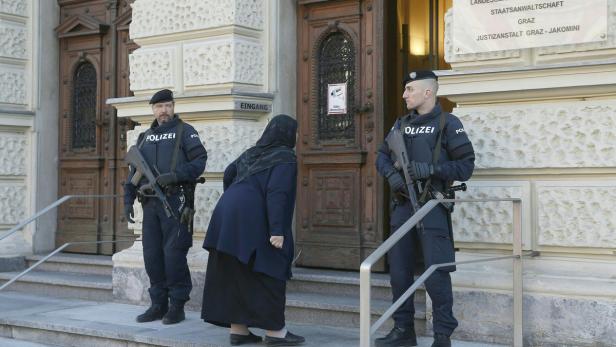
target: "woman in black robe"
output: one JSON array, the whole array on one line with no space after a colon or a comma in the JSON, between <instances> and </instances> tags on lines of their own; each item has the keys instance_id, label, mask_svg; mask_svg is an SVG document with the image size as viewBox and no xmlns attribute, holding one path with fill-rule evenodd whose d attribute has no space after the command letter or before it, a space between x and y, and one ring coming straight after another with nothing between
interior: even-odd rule
<instances>
[{"instance_id":1,"label":"woman in black robe","mask_svg":"<svg viewBox=\"0 0 616 347\"><path fill-rule=\"evenodd\" d=\"M297 121L288 116L279 114L269 122L256 145L248 149L226 168L223 180L224 192L214 209L203 245L209 252L203 299L202 318L209 323L230 328L230 345L259 342L262 338L251 333L248 326L266 330L265 343L269 346L291 346L303 344L304 338L286 331L284 313L286 297L286 282L291 276L291 267L294 251L292 231L292 221L295 202L297 166L294 149L296 140Z\"/></svg>"}]
</instances>

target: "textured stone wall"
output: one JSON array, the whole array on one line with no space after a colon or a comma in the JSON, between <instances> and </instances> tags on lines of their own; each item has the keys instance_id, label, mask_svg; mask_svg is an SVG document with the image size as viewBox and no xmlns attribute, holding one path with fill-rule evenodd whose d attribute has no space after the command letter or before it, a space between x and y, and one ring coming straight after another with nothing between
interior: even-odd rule
<instances>
[{"instance_id":1,"label":"textured stone wall","mask_svg":"<svg viewBox=\"0 0 616 347\"><path fill-rule=\"evenodd\" d=\"M616 343L614 305L614 265L613 254L616 249L616 219L613 209L616 199L616 99L612 90L614 63L605 61L616 56L616 0L608 0L608 34L604 42L458 55L453 44L453 14L450 10L446 16L445 55L453 70L440 77L442 95L459 104L453 113L460 117L476 151L476 170L467 192L456 194L462 198L522 198L522 213L523 249L541 251L540 257L523 259L524 315L525 346L610 346ZM456 288L454 313L461 319L455 334L460 338L502 343L512 343L511 260L459 266L452 279ZM511 248L513 215L511 203L459 203L453 215L454 235L459 248L458 261L492 256L496 249Z\"/></svg>"},{"instance_id":2,"label":"textured stone wall","mask_svg":"<svg viewBox=\"0 0 616 347\"><path fill-rule=\"evenodd\" d=\"M537 182L537 192L538 244L544 246L579 247L616 249L616 215L612 208L616 203L616 180L605 181Z\"/></svg>"},{"instance_id":3,"label":"textured stone wall","mask_svg":"<svg viewBox=\"0 0 616 347\"><path fill-rule=\"evenodd\" d=\"M513 223L512 202L488 202L486 203L460 203L456 205L452 217L452 221L455 226L454 237L457 242L508 244L512 243ZM528 202L530 198L530 186L527 182L489 181L468 181L468 191L456 193L456 198L469 199L520 198ZM528 243L530 225L527 220L523 225L524 241ZM529 214L529 206L525 207L523 213Z\"/></svg>"},{"instance_id":4,"label":"textured stone wall","mask_svg":"<svg viewBox=\"0 0 616 347\"><path fill-rule=\"evenodd\" d=\"M131 38L141 38L167 34L234 25L257 29L262 29L264 20L263 13L263 0L189 0L169 2L168 0L137 0L133 5L133 15L130 30Z\"/></svg>"},{"instance_id":5,"label":"textured stone wall","mask_svg":"<svg viewBox=\"0 0 616 347\"><path fill-rule=\"evenodd\" d=\"M25 27L16 23L12 23L3 20L0 24L0 55L5 57L22 59L26 58L27 49L26 44L27 44L26 37L27 31Z\"/></svg>"},{"instance_id":6,"label":"textured stone wall","mask_svg":"<svg viewBox=\"0 0 616 347\"><path fill-rule=\"evenodd\" d=\"M26 18L27 14L28 3L27 0L2 0L0 3L0 12L8 14L21 16Z\"/></svg>"},{"instance_id":7,"label":"textured stone wall","mask_svg":"<svg viewBox=\"0 0 616 347\"><path fill-rule=\"evenodd\" d=\"M478 107L466 107L458 109L454 112L463 122L477 153L477 168L566 168L589 167L616 167L616 102L606 101L604 102L572 102Z\"/></svg>"},{"instance_id":8,"label":"textured stone wall","mask_svg":"<svg viewBox=\"0 0 616 347\"><path fill-rule=\"evenodd\" d=\"M0 132L0 176L22 176L26 175L26 163L28 144L26 136L22 133Z\"/></svg>"},{"instance_id":9,"label":"textured stone wall","mask_svg":"<svg viewBox=\"0 0 616 347\"><path fill-rule=\"evenodd\" d=\"M616 166L616 102L609 100L593 101L538 103L462 107L453 111L460 117L475 148L477 173L481 174L485 170L498 170L499 174L509 175L511 170L556 170L564 174L583 168L590 170L610 169ZM616 230L616 223L609 209L616 203L615 187L616 181L590 175L575 182L550 183L544 179L560 180L557 174L544 174L543 178L522 178L523 194L519 186L503 186L502 182L483 179L477 176L469 185L469 191L457 196L473 198L498 197L521 197L528 212L523 214L525 241L535 238L535 247L596 248L596 253L603 253L603 249L616 248L616 244L613 240ZM511 203L488 203L477 206L461 203L453 216L456 240L460 242L511 243Z\"/></svg>"},{"instance_id":10,"label":"textured stone wall","mask_svg":"<svg viewBox=\"0 0 616 347\"><path fill-rule=\"evenodd\" d=\"M228 89L229 85L252 91L262 91L265 83L265 54L266 48L263 42L264 0L227 0L219 1L189 0L173 2L162 0L137 0L133 5L133 16L130 29L131 38L142 46L130 55L130 78L131 90L137 95L146 95L157 89L171 88L178 92L217 89Z\"/></svg>"},{"instance_id":11,"label":"textured stone wall","mask_svg":"<svg viewBox=\"0 0 616 347\"><path fill-rule=\"evenodd\" d=\"M29 0L0 0L0 74L0 234L22 221L31 213L29 197L31 193L28 183L31 176L30 168L31 152L28 128L29 116L22 116L16 120L11 113L13 109L20 112L27 111L31 108L29 97L33 93L29 89L32 84L31 68L31 52L30 33L32 26L30 19L32 6ZM29 227L22 231L0 242L0 256L21 255L32 251L32 233Z\"/></svg>"},{"instance_id":12,"label":"textured stone wall","mask_svg":"<svg viewBox=\"0 0 616 347\"><path fill-rule=\"evenodd\" d=\"M27 103L27 72L26 68L29 54L27 34L28 32L27 18L28 4L27 0L3 0L0 4L0 13L8 14L8 18L0 20L0 106L4 104L14 107L24 107ZM8 60L2 61L3 57Z\"/></svg>"}]
</instances>

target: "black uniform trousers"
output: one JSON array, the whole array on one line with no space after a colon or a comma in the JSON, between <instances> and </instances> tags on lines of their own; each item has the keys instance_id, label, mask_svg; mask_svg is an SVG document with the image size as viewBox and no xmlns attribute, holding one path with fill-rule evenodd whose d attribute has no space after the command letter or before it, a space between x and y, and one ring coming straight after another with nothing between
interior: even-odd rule
<instances>
[{"instance_id":1,"label":"black uniform trousers","mask_svg":"<svg viewBox=\"0 0 616 347\"><path fill-rule=\"evenodd\" d=\"M147 198L143 205L143 250L145 266L150 282L149 292L152 303L166 305L169 299L171 304L182 304L189 300L189 295L192 288L192 283L186 256L192 244L192 236L189 232L188 225L180 223L178 210L185 201L182 193L177 193L167 197L167 198L178 219L166 216L162 203L156 198Z\"/></svg>"},{"instance_id":2,"label":"black uniform trousers","mask_svg":"<svg viewBox=\"0 0 616 347\"><path fill-rule=\"evenodd\" d=\"M434 264L453 262L455 258L453 243L450 236L448 216L445 208L439 205L432 210L423 220L423 233L414 228L408 233L389 251L388 256L393 297L393 303L413 284L416 258L422 253L425 269ZM450 272L455 271L455 267L446 267L436 271L425 281L425 287L432 301L433 309L433 332L450 336L458 324L452 313L453 299ZM396 230L411 217L411 208L408 199L401 202L392 202L392 210L390 214L391 232ZM414 294L392 315L397 327L413 327L415 310L413 302Z\"/></svg>"}]
</instances>

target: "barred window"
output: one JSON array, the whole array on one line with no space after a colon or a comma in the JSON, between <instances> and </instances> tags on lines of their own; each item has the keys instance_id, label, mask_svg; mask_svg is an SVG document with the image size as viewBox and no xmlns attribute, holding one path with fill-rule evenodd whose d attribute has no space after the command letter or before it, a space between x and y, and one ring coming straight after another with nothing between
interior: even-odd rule
<instances>
[{"instance_id":1,"label":"barred window","mask_svg":"<svg viewBox=\"0 0 616 347\"><path fill-rule=\"evenodd\" d=\"M73 82L72 115L72 149L83 149L94 148L96 145L96 126L95 122L96 118L97 94L97 85L96 70L92 64L86 62L78 66L75 72Z\"/></svg>"},{"instance_id":2,"label":"barred window","mask_svg":"<svg viewBox=\"0 0 616 347\"><path fill-rule=\"evenodd\" d=\"M354 138L355 126L354 122L355 98L355 49L352 41L348 36L341 32L333 32L322 41L318 54L317 68L318 98L318 138L321 140L346 140ZM328 114L328 84L346 83L347 83L347 114Z\"/></svg>"}]
</instances>

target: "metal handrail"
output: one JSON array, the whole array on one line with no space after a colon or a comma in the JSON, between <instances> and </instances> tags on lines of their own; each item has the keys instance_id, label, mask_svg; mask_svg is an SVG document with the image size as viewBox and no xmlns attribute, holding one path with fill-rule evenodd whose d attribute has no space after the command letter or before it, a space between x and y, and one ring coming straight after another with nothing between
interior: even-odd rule
<instances>
[{"instance_id":1,"label":"metal handrail","mask_svg":"<svg viewBox=\"0 0 616 347\"><path fill-rule=\"evenodd\" d=\"M521 261L522 255L522 236L521 229L522 221L521 208L522 200L518 198L508 198L504 199L434 199L429 201L414 214L368 257L362 263L360 267L360 347L370 347L373 334L415 291L419 286L423 284L432 273L441 267L507 259L513 259L513 322L514 327L513 346L521 347L523 334L522 327L522 265ZM396 302L371 326L371 304L370 300L371 286L371 268L377 262L403 237L435 207L442 202L513 202L513 254L510 256L437 264L430 266Z\"/></svg>"},{"instance_id":2,"label":"metal handrail","mask_svg":"<svg viewBox=\"0 0 616 347\"><path fill-rule=\"evenodd\" d=\"M46 207L29 218L23 221L11 229L6 233L0 236L0 241L15 233L20 230L28 224L39 218L39 217L62 204L67 201L74 198L112 198L119 197L119 195L66 195Z\"/></svg>"},{"instance_id":3,"label":"metal handrail","mask_svg":"<svg viewBox=\"0 0 616 347\"><path fill-rule=\"evenodd\" d=\"M35 268L55 255L63 250L67 247L72 245L83 244L98 244L105 243L128 242L137 242L143 239L120 239L118 240L92 241L87 241L69 242L64 244L53 251L49 254L38 261L25 270L15 276L1 286L0 287L0 291L7 287L31 271Z\"/></svg>"}]
</instances>

